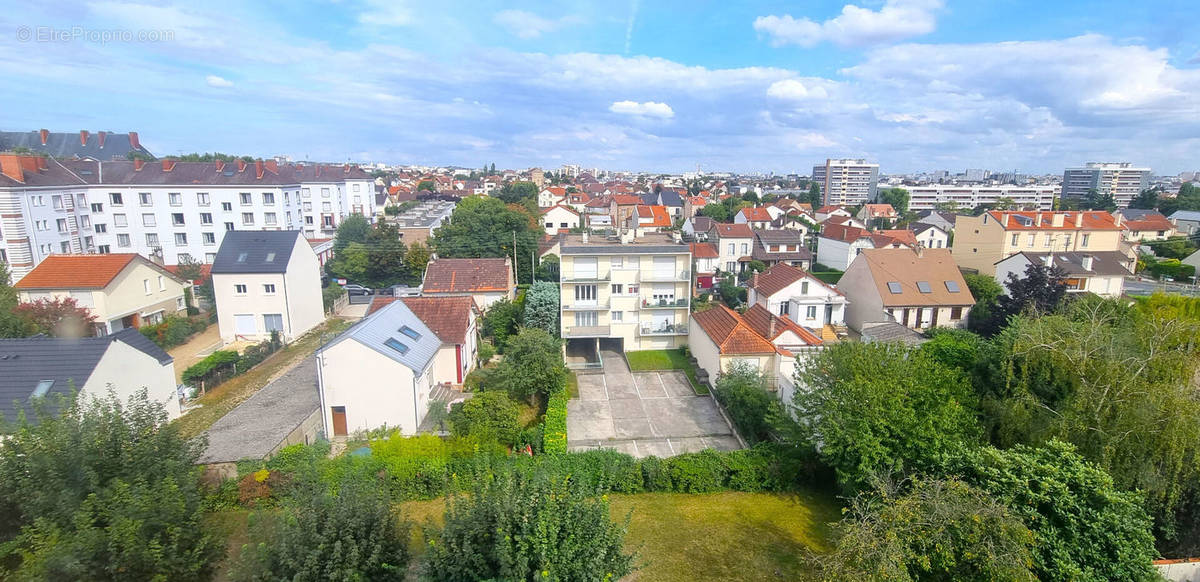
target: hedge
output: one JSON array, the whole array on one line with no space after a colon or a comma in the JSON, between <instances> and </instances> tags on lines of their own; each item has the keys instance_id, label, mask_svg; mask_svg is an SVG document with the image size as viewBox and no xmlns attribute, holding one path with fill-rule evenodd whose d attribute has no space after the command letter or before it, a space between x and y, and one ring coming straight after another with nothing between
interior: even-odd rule
<instances>
[{"instance_id":1,"label":"hedge","mask_svg":"<svg viewBox=\"0 0 1200 582\"><path fill-rule=\"evenodd\" d=\"M165 318L161 323L152 325L144 325L138 329L143 335L165 350L183 344L194 334L205 330L209 324L204 320L173 315Z\"/></svg>"},{"instance_id":2,"label":"hedge","mask_svg":"<svg viewBox=\"0 0 1200 582\"><path fill-rule=\"evenodd\" d=\"M543 450L547 453L566 453L568 440L567 429L567 404L569 396L566 390L560 390L549 397L543 427Z\"/></svg>"},{"instance_id":3,"label":"hedge","mask_svg":"<svg viewBox=\"0 0 1200 582\"><path fill-rule=\"evenodd\" d=\"M273 353L281 349L284 345L277 331L272 333L270 339L247 347L243 351L240 355L235 351L229 350L217 350L199 362L186 369L182 375L182 379L185 383L190 384L215 380L211 385L207 385L205 389L210 389L214 386L234 375L240 374L252 368Z\"/></svg>"},{"instance_id":4,"label":"hedge","mask_svg":"<svg viewBox=\"0 0 1200 582\"><path fill-rule=\"evenodd\" d=\"M209 376L236 365L240 358L239 354L232 350L218 350L186 369L182 375L182 380L188 384L207 379Z\"/></svg>"}]
</instances>

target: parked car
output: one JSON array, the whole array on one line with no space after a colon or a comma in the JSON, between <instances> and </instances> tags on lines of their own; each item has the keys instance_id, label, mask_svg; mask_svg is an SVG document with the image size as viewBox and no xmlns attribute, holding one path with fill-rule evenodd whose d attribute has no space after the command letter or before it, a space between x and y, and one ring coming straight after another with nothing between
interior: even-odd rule
<instances>
[{"instance_id":1,"label":"parked car","mask_svg":"<svg viewBox=\"0 0 1200 582\"><path fill-rule=\"evenodd\" d=\"M420 296L421 290L421 286L412 287L401 284L399 285L395 285L390 288L391 294L395 297L415 297Z\"/></svg>"},{"instance_id":2,"label":"parked car","mask_svg":"<svg viewBox=\"0 0 1200 582\"><path fill-rule=\"evenodd\" d=\"M370 295L374 293L372 289L356 284L349 284L342 286L349 296L366 295Z\"/></svg>"}]
</instances>

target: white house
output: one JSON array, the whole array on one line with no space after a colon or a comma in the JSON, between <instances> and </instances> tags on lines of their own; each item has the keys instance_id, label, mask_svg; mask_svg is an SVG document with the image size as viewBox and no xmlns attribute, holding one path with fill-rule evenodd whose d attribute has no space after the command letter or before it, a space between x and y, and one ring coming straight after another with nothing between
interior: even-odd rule
<instances>
[{"instance_id":1,"label":"white house","mask_svg":"<svg viewBox=\"0 0 1200 582\"><path fill-rule=\"evenodd\" d=\"M941 227L931 224L917 222L909 225L909 230L913 232L918 244L927 248L949 248L949 233Z\"/></svg>"},{"instance_id":2,"label":"white house","mask_svg":"<svg viewBox=\"0 0 1200 582\"><path fill-rule=\"evenodd\" d=\"M743 257L749 262L754 243L754 234L750 227L745 224L714 223L709 233L708 241L717 244L719 256L718 267L721 271L728 273L735 273L740 271Z\"/></svg>"},{"instance_id":3,"label":"white house","mask_svg":"<svg viewBox=\"0 0 1200 582\"><path fill-rule=\"evenodd\" d=\"M840 326L844 324L845 310L848 300L839 290L801 269L781 263L751 277L748 292L748 304L761 305L773 314L787 316L793 321L808 328L819 329L826 325Z\"/></svg>"},{"instance_id":4,"label":"white house","mask_svg":"<svg viewBox=\"0 0 1200 582\"><path fill-rule=\"evenodd\" d=\"M1124 277L1132 275L1130 267L1133 260L1119 251L1106 251L1104 252L1060 252L1056 253L1036 252L1021 252L1002 259L996 263L995 278L1007 291L1010 273L1019 278L1024 278L1027 267L1032 264L1041 264L1061 269L1066 275L1068 293L1083 293L1090 292L1103 297L1112 298L1120 297L1123 292Z\"/></svg>"},{"instance_id":5,"label":"white house","mask_svg":"<svg viewBox=\"0 0 1200 582\"><path fill-rule=\"evenodd\" d=\"M150 400L162 403L170 420L180 416L180 406L172 357L136 330L126 329L108 336L74 339L42 337L11 339L0 339L0 421L15 422L20 411L33 421L31 402L38 397L69 396L74 392L86 397L105 397L111 389L122 403L144 388Z\"/></svg>"},{"instance_id":6,"label":"white house","mask_svg":"<svg viewBox=\"0 0 1200 582\"><path fill-rule=\"evenodd\" d=\"M565 188L551 186L541 190L538 195L538 206L542 208L547 208L567 203L567 192Z\"/></svg>"},{"instance_id":7,"label":"white house","mask_svg":"<svg viewBox=\"0 0 1200 582\"><path fill-rule=\"evenodd\" d=\"M752 207L742 208L734 217L734 224L744 224L748 225L753 229L766 229L770 228L773 221L784 214L783 210L775 206L763 206L759 207Z\"/></svg>"},{"instance_id":8,"label":"white house","mask_svg":"<svg viewBox=\"0 0 1200 582\"><path fill-rule=\"evenodd\" d=\"M744 314L740 314L717 302L710 310L692 313L689 326L688 346L699 367L707 372L710 379L715 380L732 366L739 364L750 366L763 374L771 388L781 388L791 385L791 374L797 356L804 357L810 352L821 347L824 343L817 335L787 318L773 315L760 305L754 305Z\"/></svg>"},{"instance_id":9,"label":"white house","mask_svg":"<svg viewBox=\"0 0 1200 582\"><path fill-rule=\"evenodd\" d=\"M544 209L541 213L541 222L547 235L554 235L561 231L568 230L579 227L581 223L580 213L568 206L560 205L555 205Z\"/></svg>"},{"instance_id":10,"label":"white house","mask_svg":"<svg viewBox=\"0 0 1200 582\"><path fill-rule=\"evenodd\" d=\"M220 334L224 341L231 342L237 339L260 341L269 337L272 331L278 331L285 341L294 340L322 322L324 318L320 270L315 252L299 231L234 231L226 234L211 270Z\"/></svg>"}]
</instances>

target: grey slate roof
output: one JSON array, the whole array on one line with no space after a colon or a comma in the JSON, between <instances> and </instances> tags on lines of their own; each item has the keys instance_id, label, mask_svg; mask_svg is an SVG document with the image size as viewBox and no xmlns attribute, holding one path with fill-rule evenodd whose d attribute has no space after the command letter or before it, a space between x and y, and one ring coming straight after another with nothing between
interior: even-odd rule
<instances>
[{"instance_id":1,"label":"grey slate roof","mask_svg":"<svg viewBox=\"0 0 1200 582\"><path fill-rule=\"evenodd\" d=\"M129 133L104 132L104 146L100 147L100 132L89 132L84 143L79 132L58 132L48 133L46 143L42 143L40 131L28 132L0 132L0 151L9 151L20 146L35 152L48 154L57 158L89 158L99 160L124 159L129 152L134 151L153 157L148 150L140 145L134 147Z\"/></svg>"},{"instance_id":2,"label":"grey slate roof","mask_svg":"<svg viewBox=\"0 0 1200 582\"><path fill-rule=\"evenodd\" d=\"M660 192L659 196L662 205L669 207L682 207L683 203L682 198L678 192L674 190L667 190L665 189Z\"/></svg>"},{"instance_id":3,"label":"grey slate roof","mask_svg":"<svg viewBox=\"0 0 1200 582\"><path fill-rule=\"evenodd\" d=\"M1024 252L1018 253L1034 264L1042 264L1047 256L1052 256L1052 265L1061 269L1069 275L1112 276L1122 276L1132 274L1126 266L1131 260L1119 251L1105 251L1103 252ZM1093 257L1092 269L1085 269L1082 264L1084 257ZM996 263L1002 262L1012 257L1008 257Z\"/></svg>"},{"instance_id":4,"label":"grey slate roof","mask_svg":"<svg viewBox=\"0 0 1200 582\"><path fill-rule=\"evenodd\" d=\"M226 232L211 268L212 274L233 273L284 273L297 238L301 236L301 230L283 231L234 231Z\"/></svg>"},{"instance_id":5,"label":"grey slate roof","mask_svg":"<svg viewBox=\"0 0 1200 582\"><path fill-rule=\"evenodd\" d=\"M861 341L882 343L893 342L900 342L912 346L920 345L928 341L922 334L897 322L878 322L874 323L864 323L861 333Z\"/></svg>"},{"instance_id":6,"label":"grey slate roof","mask_svg":"<svg viewBox=\"0 0 1200 582\"><path fill-rule=\"evenodd\" d=\"M1196 221L1200 222L1200 211L1184 210L1178 210L1167 217L1173 220Z\"/></svg>"},{"instance_id":7,"label":"grey slate roof","mask_svg":"<svg viewBox=\"0 0 1200 582\"><path fill-rule=\"evenodd\" d=\"M321 354L338 343L349 340L356 341L410 368L416 376L426 369L442 344L442 340L402 301L395 301L386 305L360 321L319 349L316 353ZM409 347L407 353L403 353L385 344L390 339L394 339ZM419 339L414 339L399 332L402 326L407 326L420 335Z\"/></svg>"},{"instance_id":8,"label":"grey slate roof","mask_svg":"<svg viewBox=\"0 0 1200 582\"><path fill-rule=\"evenodd\" d=\"M54 380L46 396L68 395L84 386L97 365L112 343L123 342L154 358L161 364L172 363L172 357L136 330L129 328L108 336L76 339L37 337L0 340L0 422L15 422L19 412L23 410L32 421L32 411L29 399L40 380Z\"/></svg>"}]
</instances>

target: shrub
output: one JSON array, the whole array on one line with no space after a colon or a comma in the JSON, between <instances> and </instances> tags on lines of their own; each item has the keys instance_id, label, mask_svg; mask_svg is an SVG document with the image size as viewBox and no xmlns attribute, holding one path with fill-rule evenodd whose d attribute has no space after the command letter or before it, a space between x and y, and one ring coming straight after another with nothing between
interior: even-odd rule
<instances>
[{"instance_id":1,"label":"shrub","mask_svg":"<svg viewBox=\"0 0 1200 582\"><path fill-rule=\"evenodd\" d=\"M478 348L478 358L481 363L485 363L491 360L497 352L495 346L489 341L480 341Z\"/></svg>"},{"instance_id":2,"label":"shrub","mask_svg":"<svg viewBox=\"0 0 1200 582\"><path fill-rule=\"evenodd\" d=\"M168 349L185 343L194 334L204 330L208 327L208 323L202 319L195 319L173 315L165 318L161 323L152 325L143 325L139 330L143 335L164 349Z\"/></svg>"},{"instance_id":3,"label":"shrub","mask_svg":"<svg viewBox=\"0 0 1200 582\"><path fill-rule=\"evenodd\" d=\"M275 498L275 491L289 483L290 478L279 471L273 471L264 468L245 475L238 483L238 495L239 503L248 507L270 504Z\"/></svg>"},{"instance_id":4,"label":"shrub","mask_svg":"<svg viewBox=\"0 0 1200 582\"><path fill-rule=\"evenodd\" d=\"M477 394L471 398L453 405L448 419L451 426L451 432L456 436L472 436L482 440L495 440L508 445L514 445L521 428L518 420L519 414L518 405L503 392L497 391L488 391Z\"/></svg>"},{"instance_id":5,"label":"shrub","mask_svg":"<svg viewBox=\"0 0 1200 582\"><path fill-rule=\"evenodd\" d=\"M233 368L238 362L240 357L236 351L230 350L218 350L186 369L182 375L182 380L188 384L204 381L225 370Z\"/></svg>"},{"instance_id":6,"label":"shrub","mask_svg":"<svg viewBox=\"0 0 1200 582\"><path fill-rule=\"evenodd\" d=\"M567 429L567 402L569 397L565 390L559 390L551 395L548 401L544 420L543 439L543 445L545 453L566 453L568 440Z\"/></svg>"},{"instance_id":7,"label":"shrub","mask_svg":"<svg viewBox=\"0 0 1200 582\"><path fill-rule=\"evenodd\" d=\"M506 346L505 357L494 370L492 377L495 387L506 391L515 399L533 400L536 395L547 396L565 387L568 373L562 356L560 340L537 328L521 328L518 334L509 338Z\"/></svg>"},{"instance_id":8,"label":"shrub","mask_svg":"<svg viewBox=\"0 0 1200 582\"><path fill-rule=\"evenodd\" d=\"M769 439L771 427L767 420L776 400L767 390L766 380L756 368L742 363L736 363L719 376L713 390L726 409L742 437L752 444Z\"/></svg>"}]
</instances>

